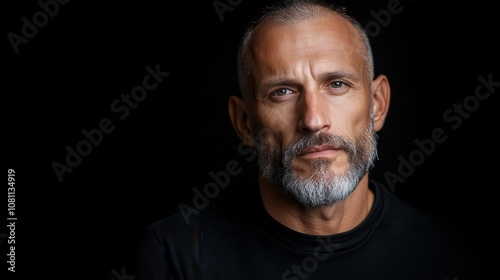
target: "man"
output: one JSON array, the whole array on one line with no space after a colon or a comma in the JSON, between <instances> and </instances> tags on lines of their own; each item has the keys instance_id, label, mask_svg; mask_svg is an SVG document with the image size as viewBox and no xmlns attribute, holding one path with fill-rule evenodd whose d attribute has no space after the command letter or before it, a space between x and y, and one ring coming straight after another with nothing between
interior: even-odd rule
<instances>
[{"instance_id":1,"label":"man","mask_svg":"<svg viewBox=\"0 0 500 280\"><path fill-rule=\"evenodd\" d=\"M258 176L253 188L258 192L221 207L210 207L190 216L188 220L180 213L154 223L146 228L138 253L135 275L139 279L205 279L230 280L251 279L466 279L471 276L458 250L433 219L402 203L383 186L369 179L369 173L377 156L377 132L383 127L390 104L390 83L383 73L375 77L370 43L360 24L346 14L342 8L314 1L284 1L268 8L247 30L241 42L238 60L238 71L241 96L230 96L228 104L229 115L236 133L247 146L255 149L258 156Z\"/></svg>"}]
</instances>

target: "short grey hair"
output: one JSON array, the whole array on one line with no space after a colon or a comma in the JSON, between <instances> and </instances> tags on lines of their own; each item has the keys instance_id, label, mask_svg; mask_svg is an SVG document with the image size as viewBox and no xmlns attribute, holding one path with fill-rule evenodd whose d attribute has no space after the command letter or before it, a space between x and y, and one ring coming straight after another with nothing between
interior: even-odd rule
<instances>
[{"instance_id":1,"label":"short grey hair","mask_svg":"<svg viewBox=\"0 0 500 280\"><path fill-rule=\"evenodd\" d=\"M361 53L367 67L367 72L371 82L374 78L374 67L373 56L369 38L361 23L347 13L345 7L319 0L284 0L268 6L265 6L259 15L248 25L240 42L237 57L237 67L239 88L244 98L248 95L246 92L251 89L247 88L248 77L252 70L248 58L248 45L252 37L255 30L260 23L267 20L280 24L287 24L299 22L314 17L320 17L332 12L347 20L357 30L362 42L363 46Z\"/></svg>"}]
</instances>

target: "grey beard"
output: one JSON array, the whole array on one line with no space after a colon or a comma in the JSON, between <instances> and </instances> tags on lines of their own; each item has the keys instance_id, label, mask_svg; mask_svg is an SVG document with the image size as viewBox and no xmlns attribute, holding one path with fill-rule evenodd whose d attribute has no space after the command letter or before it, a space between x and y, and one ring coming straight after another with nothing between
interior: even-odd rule
<instances>
[{"instance_id":1,"label":"grey beard","mask_svg":"<svg viewBox=\"0 0 500 280\"><path fill-rule=\"evenodd\" d=\"M330 205L347 198L356 188L363 176L372 168L377 157L377 138L372 125L354 142L345 137L332 135L326 133L308 134L290 145L285 151L283 156L279 147L273 147L263 141L258 140L257 148L259 157L259 161L264 177L273 182L285 192L293 197L304 206L311 207ZM310 147L326 144L331 145L348 153L349 167L343 174L334 174L329 169L330 161L326 159L317 159L311 160L313 172L308 178L299 178L292 168L293 159L304 150Z\"/></svg>"}]
</instances>

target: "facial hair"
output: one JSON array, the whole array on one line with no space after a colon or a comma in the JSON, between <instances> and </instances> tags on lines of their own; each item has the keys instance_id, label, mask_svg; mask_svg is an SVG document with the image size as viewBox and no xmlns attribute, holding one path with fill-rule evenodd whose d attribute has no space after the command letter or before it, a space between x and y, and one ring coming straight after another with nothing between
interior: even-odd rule
<instances>
[{"instance_id":1,"label":"facial hair","mask_svg":"<svg viewBox=\"0 0 500 280\"><path fill-rule=\"evenodd\" d=\"M334 135L324 132L307 134L291 144L282 152L280 147L262 139L256 140L260 166L263 172L263 176L273 182L285 192L293 197L305 207L315 207L331 205L346 198L353 192L364 175L374 166L374 162L377 157L377 136L374 130L372 121L362 134L353 141L344 136ZM333 173L330 169L331 159L322 158L309 160L312 172L308 177L301 177L292 169L292 164L298 155L308 148L323 145L329 145L345 152L348 156L349 167L342 173Z\"/></svg>"}]
</instances>

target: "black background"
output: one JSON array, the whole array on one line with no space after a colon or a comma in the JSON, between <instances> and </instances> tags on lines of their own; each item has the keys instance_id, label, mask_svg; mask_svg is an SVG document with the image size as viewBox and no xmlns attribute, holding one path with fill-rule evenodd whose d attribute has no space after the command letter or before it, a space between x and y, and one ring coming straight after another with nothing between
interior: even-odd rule
<instances>
[{"instance_id":1,"label":"black background","mask_svg":"<svg viewBox=\"0 0 500 280\"><path fill-rule=\"evenodd\" d=\"M6 167L16 170L16 273L8 273L8 277L31 275L53 279L112 279L130 269L140 228L177 210L179 203L192 204L193 188L201 188L212 180L208 173L224 170L229 161L236 160L243 168L243 173L232 178L229 186L222 193L237 189L253 165L236 150L241 141L234 134L227 115L227 97L237 92L235 65L236 46L245 24L263 1L218 1L233 6L219 17L212 0L195 2L139 1L72 1L60 6L58 12L25 44L20 44L17 54L7 36L11 32L22 36L23 16L32 22L34 14L42 9L36 1L10 1L2 8L3 28L3 105L5 109L4 144ZM456 104L474 105L478 76L500 82L497 14L492 4L486 1L450 5L427 1L399 1L402 11L377 24L375 13L381 14L394 1L343 1L364 24L379 25L379 30L372 29L376 71L388 75L392 86L391 109L385 126L379 134L379 162L371 175L386 182L387 173L398 175L402 157L406 159L420 150L414 141L430 138L434 129L443 129L448 138L424 158L404 180L394 184L394 192L402 199L444 218L464 237L464 245L473 248L484 267L492 271L496 263L485 254L496 254L498 248L494 226L497 222L496 175L498 164L497 115L499 86L494 87L489 97L478 102L455 130L442 116ZM55 161L65 165L66 145L75 148L85 137L81 131L98 128L103 118L110 118L115 126L70 173L64 173L60 183L51 165ZM122 120L110 108L112 102L142 83L148 65L170 74ZM7 241L1 237L2 270L6 271Z\"/></svg>"}]
</instances>

